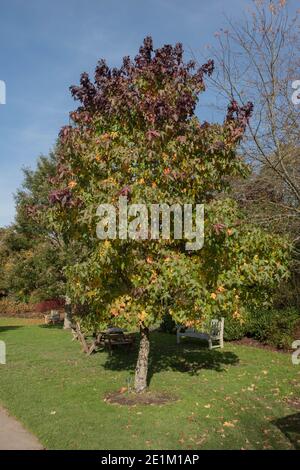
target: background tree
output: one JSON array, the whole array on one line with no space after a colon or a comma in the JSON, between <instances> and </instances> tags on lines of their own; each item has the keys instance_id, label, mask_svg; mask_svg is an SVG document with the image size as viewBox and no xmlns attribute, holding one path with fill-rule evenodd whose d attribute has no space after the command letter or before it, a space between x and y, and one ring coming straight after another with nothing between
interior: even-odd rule
<instances>
[{"instance_id":1,"label":"background tree","mask_svg":"<svg viewBox=\"0 0 300 470\"><path fill-rule=\"evenodd\" d=\"M45 225L39 223L33 218L28 216L28 206L38 207L48 202L49 180L55 173L56 164L54 153L47 157L39 157L36 170L24 169L24 180L22 186L17 192L15 197L16 205L16 214L15 223L3 230L0 248L2 263L1 287L5 293L14 299L23 302L38 302L59 297L63 293L65 280L62 271L64 260L60 256L57 246L58 241L54 233L50 233Z\"/></svg>"},{"instance_id":2,"label":"background tree","mask_svg":"<svg viewBox=\"0 0 300 470\"><path fill-rule=\"evenodd\" d=\"M246 161L251 164L253 173L250 181L237 181L234 187L239 200L244 204L252 221L278 233L289 234L294 243L292 292L299 292L300 266L299 236L300 224L300 132L299 105L295 105L292 100L293 89L292 82L300 77L300 32L299 10L292 12L286 0L272 1L253 1L253 8L249 8L244 19L236 23L227 18L227 25L217 33L217 47L209 47L209 55L215 60L216 72L209 80L211 85L217 90L217 105L222 109L224 100L232 99L237 106L242 106L249 98L254 104L254 112L239 149Z\"/></svg>"},{"instance_id":3,"label":"background tree","mask_svg":"<svg viewBox=\"0 0 300 470\"><path fill-rule=\"evenodd\" d=\"M16 213L15 222L10 226L1 230L0 239L0 257L1 261L0 290L3 296L7 296L13 300L33 304L42 302L46 300L63 300L66 293L66 277L64 271L64 266L80 258L79 251L73 244L71 247L66 245L58 233L39 215L49 204L48 198L51 185L51 179L55 176L57 163L54 151L48 157L43 156L38 159L36 169L24 169L24 180L22 186L17 192L15 197L16 205ZM70 319L66 314L65 324L69 327ZM70 308L66 307L67 315Z\"/></svg>"},{"instance_id":4,"label":"background tree","mask_svg":"<svg viewBox=\"0 0 300 470\"><path fill-rule=\"evenodd\" d=\"M300 307L300 264L299 259L300 240L299 236L300 228L300 219L296 210L291 214L290 206L295 204L295 201L288 190L282 178L275 174L268 164L261 164L259 171L253 171L250 177L244 180L235 180L232 185L234 197L252 222L255 223L271 232L286 236L288 235L293 245L293 254L290 265L291 275L287 283L283 283L277 293L275 300L275 305L280 308L285 307ZM286 166L295 173L300 171L300 162L298 152L296 148L294 151L290 150L289 158L286 158Z\"/></svg>"},{"instance_id":5,"label":"background tree","mask_svg":"<svg viewBox=\"0 0 300 470\"><path fill-rule=\"evenodd\" d=\"M57 173L49 199L52 206L45 214L64 240L79 242L85 247L86 257L67 269L70 296L73 302L84 304L87 308L82 321L104 325L111 324L139 329L141 338L135 376L135 391L140 392L146 389L149 348L149 328L160 320L167 308L177 323L190 324L200 327L214 315L234 316L242 321L244 305L267 303L274 288L281 279L286 276L287 244L282 238L273 237L243 221L235 203L230 200L215 201L216 195L228 186L228 178L247 173L247 167L235 150L243 135L252 109L251 102L239 108L234 102L230 105L223 124L201 123L195 114L199 93L205 90L204 76L212 73L214 64L210 61L196 69L194 62L184 63L182 45L167 45L153 51L152 39L147 37L134 60L126 56L120 69L110 69L102 59L96 68L94 83L85 72L81 77L80 85L71 87L73 97L81 102L79 108L71 114L71 124L61 130L59 143ZM135 241L117 238L103 241L96 238L97 208L100 203L116 204L120 196L126 197L128 202L149 204L166 202L170 205L177 203L205 203L206 217L205 245L201 251L185 251L185 240L151 240L142 236L138 227Z\"/></svg>"}]
</instances>

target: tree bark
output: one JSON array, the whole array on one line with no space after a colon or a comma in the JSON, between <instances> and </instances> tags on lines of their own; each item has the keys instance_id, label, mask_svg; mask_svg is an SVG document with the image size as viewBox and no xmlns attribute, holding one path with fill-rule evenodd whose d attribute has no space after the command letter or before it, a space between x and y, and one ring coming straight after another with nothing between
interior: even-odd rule
<instances>
[{"instance_id":1,"label":"tree bark","mask_svg":"<svg viewBox=\"0 0 300 470\"><path fill-rule=\"evenodd\" d=\"M135 381L134 386L136 393L140 393L146 390L147 386L148 361L149 355L150 346L149 337L149 328L142 326L140 328L140 342L139 353L135 373Z\"/></svg>"},{"instance_id":2,"label":"tree bark","mask_svg":"<svg viewBox=\"0 0 300 470\"><path fill-rule=\"evenodd\" d=\"M71 329L72 327L72 312L71 299L67 296L66 295L65 302L65 309L64 324L63 328L66 329Z\"/></svg>"}]
</instances>

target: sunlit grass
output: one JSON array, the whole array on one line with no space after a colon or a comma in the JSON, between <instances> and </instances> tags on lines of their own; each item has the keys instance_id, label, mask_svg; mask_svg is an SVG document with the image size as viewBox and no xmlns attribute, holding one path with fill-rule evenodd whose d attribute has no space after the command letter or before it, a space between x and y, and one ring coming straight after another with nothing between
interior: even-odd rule
<instances>
[{"instance_id":1,"label":"sunlit grass","mask_svg":"<svg viewBox=\"0 0 300 470\"><path fill-rule=\"evenodd\" d=\"M47 449L233 449L287 449L300 448L300 413L286 401L290 398L300 398L300 366L292 365L290 355L227 343L223 351L217 350L210 352L196 341L186 341L177 347L175 336L153 332L150 371L150 386L151 390L169 392L179 399L163 406L154 405L129 407L109 404L104 401L105 393L127 386L132 379L137 352L116 351L111 357L104 351L88 357L81 353L78 342L72 342L70 333L59 328L27 324L16 319L0 319L0 339L5 341L7 346L7 365L0 365L0 399L3 405L37 436Z\"/></svg>"}]
</instances>

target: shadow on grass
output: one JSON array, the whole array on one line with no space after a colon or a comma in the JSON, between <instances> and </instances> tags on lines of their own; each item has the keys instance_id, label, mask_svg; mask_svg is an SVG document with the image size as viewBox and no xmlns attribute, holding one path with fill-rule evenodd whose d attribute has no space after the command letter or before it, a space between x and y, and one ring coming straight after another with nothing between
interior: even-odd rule
<instances>
[{"instance_id":1,"label":"shadow on grass","mask_svg":"<svg viewBox=\"0 0 300 470\"><path fill-rule=\"evenodd\" d=\"M296 413L274 421L271 423L279 428L282 433L284 434L294 447L296 450L300 450L300 413Z\"/></svg>"},{"instance_id":2,"label":"shadow on grass","mask_svg":"<svg viewBox=\"0 0 300 470\"><path fill-rule=\"evenodd\" d=\"M2 325L4 326L0 326L0 333L2 333L6 331L13 330L21 328L23 328L23 325Z\"/></svg>"},{"instance_id":3,"label":"shadow on grass","mask_svg":"<svg viewBox=\"0 0 300 470\"><path fill-rule=\"evenodd\" d=\"M60 324L45 324L37 325L41 328L46 329L61 329L59 330L63 329L63 323L58 323Z\"/></svg>"},{"instance_id":4,"label":"shadow on grass","mask_svg":"<svg viewBox=\"0 0 300 470\"><path fill-rule=\"evenodd\" d=\"M148 378L149 384L153 375L163 370L169 370L187 373L191 375L196 375L203 369L208 369L220 372L224 371L224 366L233 365L238 364L239 360L238 356L232 352L214 349L210 351L206 344L199 341L195 342L186 340L178 345L176 345L176 336L159 333L151 335L150 342L150 349ZM124 349L115 349L110 357L108 357L103 367L111 370L125 370L134 371L136 364L139 338L137 337L135 350L131 352Z\"/></svg>"}]
</instances>

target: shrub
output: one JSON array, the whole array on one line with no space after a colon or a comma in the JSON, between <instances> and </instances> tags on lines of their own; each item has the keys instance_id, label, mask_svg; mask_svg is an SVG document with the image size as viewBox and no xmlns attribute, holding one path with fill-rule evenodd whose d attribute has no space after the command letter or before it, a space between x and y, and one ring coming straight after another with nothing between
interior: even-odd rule
<instances>
[{"instance_id":1,"label":"shrub","mask_svg":"<svg viewBox=\"0 0 300 470\"><path fill-rule=\"evenodd\" d=\"M288 308L286 309L278 310L274 309L253 311L248 317L247 326L247 334L264 343L283 349L289 349L292 343L295 339L295 333L296 329L300 323L300 311L294 308Z\"/></svg>"},{"instance_id":2,"label":"shrub","mask_svg":"<svg viewBox=\"0 0 300 470\"><path fill-rule=\"evenodd\" d=\"M227 317L229 318L225 318L224 325L224 339L227 341L239 340L245 336L247 332L247 324L246 322L242 323L239 321L235 319L231 318Z\"/></svg>"},{"instance_id":3,"label":"shrub","mask_svg":"<svg viewBox=\"0 0 300 470\"><path fill-rule=\"evenodd\" d=\"M300 311L294 308L278 309L271 309L248 311L244 318L245 322L241 323L237 320L230 317L226 317L224 325L224 340L229 341L239 340L245 336L252 337L261 342L275 347L281 349L290 349L292 343L295 339L299 339L297 334L300 329ZM170 315L166 313L160 326L161 331L169 333L176 333L176 324Z\"/></svg>"},{"instance_id":4,"label":"shrub","mask_svg":"<svg viewBox=\"0 0 300 470\"><path fill-rule=\"evenodd\" d=\"M37 304L21 302L15 300L8 297L0 299L0 316L5 317L26 317L30 318L35 317L42 317L44 313L50 312L52 310L61 310L64 305L64 301L60 299L56 299L48 300L41 302Z\"/></svg>"},{"instance_id":5,"label":"shrub","mask_svg":"<svg viewBox=\"0 0 300 470\"><path fill-rule=\"evenodd\" d=\"M34 308L37 313L43 313L48 312L52 310L59 310L63 308L65 303L63 299L52 299L50 300L45 300L36 304L35 304Z\"/></svg>"},{"instance_id":6,"label":"shrub","mask_svg":"<svg viewBox=\"0 0 300 470\"><path fill-rule=\"evenodd\" d=\"M26 316L31 317L29 316L34 316L34 305L21 302L18 302L8 298L4 298L0 300L0 316L5 317L3 316L15 317Z\"/></svg>"},{"instance_id":7,"label":"shrub","mask_svg":"<svg viewBox=\"0 0 300 470\"><path fill-rule=\"evenodd\" d=\"M300 311L295 308L278 309L272 308L274 309L269 309L248 311L243 324L231 318L226 318L224 326L224 340L229 341L238 340L245 336L251 337L261 342L275 347L281 349L290 349L292 342L296 339L298 339L297 332L300 328Z\"/></svg>"},{"instance_id":8,"label":"shrub","mask_svg":"<svg viewBox=\"0 0 300 470\"><path fill-rule=\"evenodd\" d=\"M166 313L163 318L160 326L160 330L166 333L170 333L172 334L176 333L176 324L175 322L169 313Z\"/></svg>"}]
</instances>

